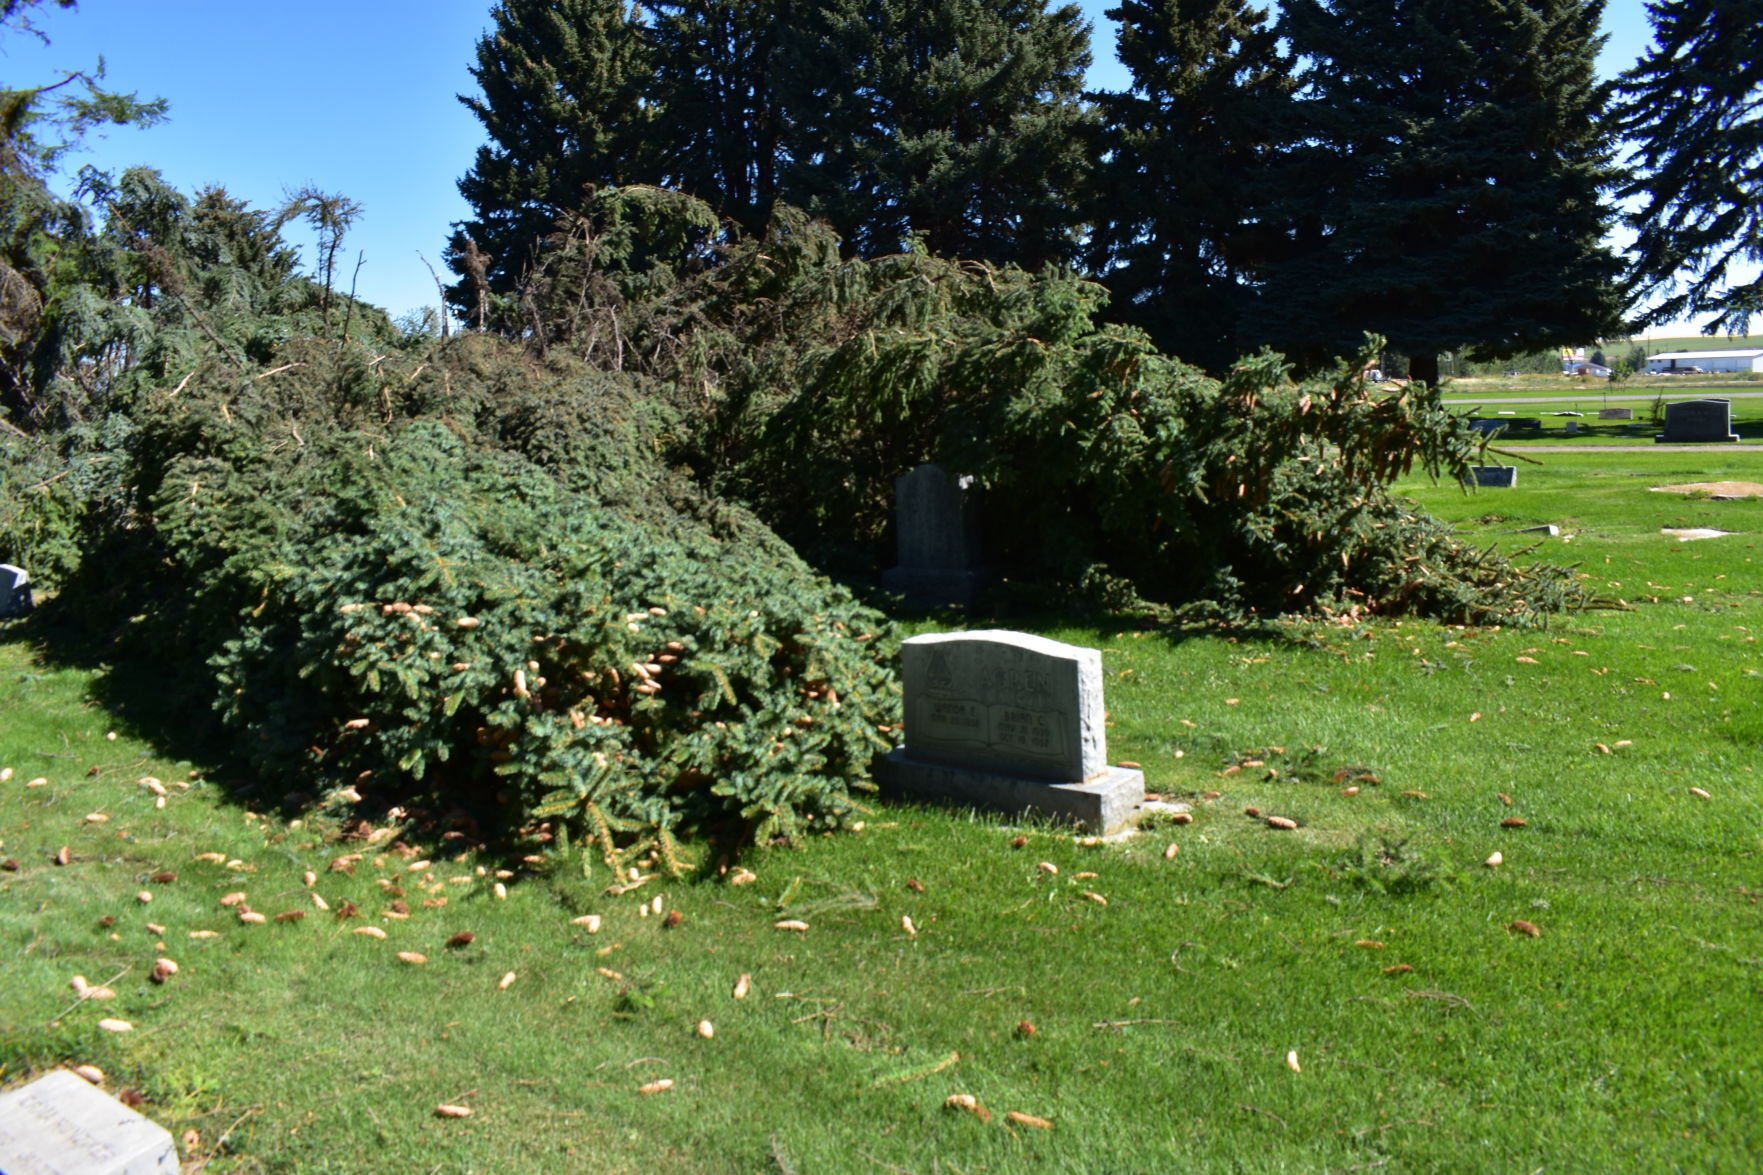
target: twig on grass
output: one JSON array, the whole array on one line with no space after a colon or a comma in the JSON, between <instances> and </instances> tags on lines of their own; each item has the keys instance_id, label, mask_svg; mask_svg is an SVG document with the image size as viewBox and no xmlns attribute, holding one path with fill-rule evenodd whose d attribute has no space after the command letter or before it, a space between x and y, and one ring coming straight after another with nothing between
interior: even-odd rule
<instances>
[{"instance_id":1,"label":"twig on grass","mask_svg":"<svg viewBox=\"0 0 1763 1175\"><path fill-rule=\"evenodd\" d=\"M888 1163L862 1151L855 1151L858 1155L873 1164L899 1175L916 1175L908 1169Z\"/></svg>"},{"instance_id":2,"label":"twig on grass","mask_svg":"<svg viewBox=\"0 0 1763 1175\"><path fill-rule=\"evenodd\" d=\"M1180 1021L1173 1019L1147 1018L1108 1020L1095 1022L1092 1027L1097 1030L1111 1030L1118 1031L1130 1026L1141 1025L1179 1025Z\"/></svg>"},{"instance_id":3,"label":"twig on grass","mask_svg":"<svg viewBox=\"0 0 1763 1175\"><path fill-rule=\"evenodd\" d=\"M249 1108L229 1125L216 1139L209 1149L213 1153L218 1153L232 1133L249 1118L261 1112L263 1106L257 1105Z\"/></svg>"},{"instance_id":4,"label":"twig on grass","mask_svg":"<svg viewBox=\"0 0 1763 1175\"><path fill-rule=\"evenodd\" d=\"M1260 1107L1239 1103L1239 1109L1245 1112L1259 1114L1266 1116L1280 1124L1282 1128L1289 1128L1289 1124L1280 1116L1272 1111Z\"/></svg>"},{"instance_id":5,"label":"twig on grass","mask_svg":"<svg viewBox=\"0 0 1763 1175\"><path fill-rule=\"evenodd\" d=\"M1447 1003L1470 1011L1474 1011L1473 1005L1464 997L1448 992L1429 990L1409 991L1405 993L1406 998L1417 999L1434 1000Z\"/></svg>"},{"instance_id":6,"label":"twig on grass","mask_svg":"<svg viewBox=\"0 0 1763 1175\"><path fill-rule=\"evenodd\" d=\"M71 1012L75 1010L88 1001L90 997L83 991L73 1003L51 1018L48 1023L52 1025ZM91 986L98 988L105 988L128 972L132 968L133 963L126 965L112 976L101 983Z\"/></svg>"},{"instance_id":7,"label":"twig on grass","mask_svg":"<svg viewBox=\"0 0 1763 1175\"><path fill-rule=\"evenodd\" d=\"M923 1079L944 1071L958 1063L960 1059L960 1053L952 1051L947 1056L929 1064L885 1075L872 1082L867 1088L873 1090L907 1083Z\"/></svg>"}]
</instances>

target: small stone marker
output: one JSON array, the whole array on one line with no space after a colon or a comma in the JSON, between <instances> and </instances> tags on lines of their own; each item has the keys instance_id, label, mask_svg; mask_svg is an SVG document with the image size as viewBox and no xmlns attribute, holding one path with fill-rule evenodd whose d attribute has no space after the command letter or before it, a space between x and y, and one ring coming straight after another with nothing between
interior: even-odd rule
<instances>
[{"instance_id":1,"label":"small stone marker","mask_svg":"<svg viewBox=\"0 0 1763 1175\"><path fill-rule=\"evenodd\" d=\"M1522 528L1518 533L1531 534L1541 534L1550 537L1556 537L1561 533L1559 526L1552 524Z\"/></svg>"},{"instance_id":2,"label":"small stone marker","mask_svg":"<svg viewBox=\"0 0 1763 1175\"><path fill-rule=\"evenodd\" d=\"M0 1171L14 1175L179 1175L179 1162L171 1133L67 1070L59 1070L0 1097Z\"/></svg>"},{"instance_id":3,"label":"small stone marker","mask_svg":"<svg viewBox=\"0 0 1763 1175\"><path fill-rule=\"evenodd\" d=\"M982 578L977 507L972 477L955 477L935 462L922 464L895 480L897 554L898 565L883 572L883 586L915 603L924 605L969 604Z\"/></svg>"},{"instance_id":4,"label":"small stone marker","mask_svg":"<svg viewBox=\"0 0 1763 1175\"><path fill-rule=\"evenodd\" d=\"M1716 443L1737 442L1740 438L1731 429L1731 404L1729 400L1709 398L1668 403L1665 408L1665 431L1654 438L1657 443Z\"/></svg>"},{"instance_id":5,"label":"small stone marker","mask_svg":"<svg viewBox=\"0 0 1763 1175\"><path fill-rule=\"evenodd\" d=\"M21 568L8 564L0 564L0 619L18 618L29 614L33 607L33 596L28 574Z\"/></svg>"},{"instance_id":6,"label":"small stone marker","mask_svg":"<svg viewBox=\"0 0 1763 1175\"><path fill-rule=\"evenodd\" d=\"M1490 436L1495 435L1507 429L1511 422L1498 419L1472 419L1467 421L1468 426L1472 431Z\"/></svg>"},{"instance_id":7,"label":"small stone marker","mask_svg":"<svg viewBox=\"0 0 1763 1175\"><path fill-rule=\"evenodd\" d=\"M1517 477L1517 466L1470 466L1470 477L1464 480L1472 480L1476 486L1489 488L1515 488Z\"/></svg>"},{"instance_id":8,"label":"small stone marker","mask_svg":"<svg viewBox=\"0 0 1763 1175\"><path fill-rule=\"evenodd\" d=\"M1111 834L1126 824L1144 798L1143 774L1139 770L1110 766L1106 759L1100 652L1007 630L922 635L905 641L902 651L906 744L875 763L877 780L886 788L908 794L1017 812L1027 811L1079 821L1092 833Z\"/></svg>"},{"instance_id":9,"label":"small stone marker","mask_svg":"<svg viewBox=\"0 0 1763 1175\"><path fill-rule=\"evenodd\" d=\"M1603 420L1633 420L1633 408L1601 408L1598 413L1598 419Z\"/></svg>"},{"instance_id":10,"label":"small stone marker","mask_svg":"<svg viewBox=\"0 0 1763 1175\"><path fill-rule=\"evenodd\" d=\"M1579 422L1576 420L1569 420L1564 423L1564 435L1569 436L1577 435L1579 428Z\"/></svg>"}]
</instances>

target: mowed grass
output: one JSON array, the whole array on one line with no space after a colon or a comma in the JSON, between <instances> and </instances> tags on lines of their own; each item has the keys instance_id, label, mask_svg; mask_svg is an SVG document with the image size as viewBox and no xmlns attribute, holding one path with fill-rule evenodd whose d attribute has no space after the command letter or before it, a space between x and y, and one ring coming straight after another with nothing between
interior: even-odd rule
<instances>
[{"instance_id":1,"label":"mowed grass","mask_svg":"<svg viewBox=\"0 0 1763 1175\"><path fill-rule=\"evenodd\" d=\"M1045 631L1104 651L1111 756L1142 763L1151 788L1191 803L1195 819L1110 846L985 815L877 805L861 832L745 852L720 875L716 846L693 846L703 875L612 895L606 867L557 848L492 857L403 828L373 846L336 839L343 813L254 810L216 764L166 761L87 700L101 683L84 673L43 669L20 639L0 646L0 849L19 868L0 874L0 1084L67 1063L95 1063L215 1170L953 1171L1364 1170L1752 1170L1763 1151L1763 1075L1757 1060L1763 975L1763 788L1758 779L1763 502L1715 502L1649 493L1652 484L1756 476L1743 454L1550 455L1511 491L1405 486L1475 539L1513 549L1539 541L1524 526L1561 525L1533 556L1577 565L1592 593L1619 606L1560 617L1545 631L1467 630L1410 621L1300 627L1254 639L1180 634L1123 623ZM1714 526L1736 536L1680 545L1661 526ZM72 975L114 988L115 1000L75 1002ZM266 923L244 924L219 899L241 890ZM147 978L162 953L181 965L163 987ZM944 1107L951 1094L971 1094L991 1118ZM440 1103L469 1105L470 1119L435 1118ZM167 785L164 809L139 779Z\"/></svg>"}]
</instances>

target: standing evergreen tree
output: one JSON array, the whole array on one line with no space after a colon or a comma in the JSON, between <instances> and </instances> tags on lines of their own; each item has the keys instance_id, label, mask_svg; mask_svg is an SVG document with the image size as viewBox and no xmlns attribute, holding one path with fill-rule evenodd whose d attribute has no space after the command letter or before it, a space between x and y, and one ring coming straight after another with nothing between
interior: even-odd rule
<instances>
[{"instance_id":1,"label":"standing evergreen tree","mask_svg":"<svg viewBox=\"0 0 1763 1175\"><path fill-rule=\"evenodd\" d=\"M1044 0L832 0L804 15L784 70L788 127L784 197L831 221L852 253L875 255L899 251L915 235L937 255L1034 267L1073 259L1081 210L1078 190L1086 169L1086 131L1092 117L1082 102L1082 79L1089 62L1088 27L1074 3L1050 9Z\"/></svg>"},{"instance_id":2,"label":"standing evergreen tree","mask_svg":"<svg viewBox=\"0 0 1763 1175\"><path fill-rule=\"evenodd\" d=\"M653 181L692 194L752 232L764 226L777 199L783 122L779 93L779 60L784 44L795 35L798 17L792 0L663 0L645 5L651 12L650 40L655 70L653 95L662 114L655 138L657 157Z\"/></svg>"},{"instance_id":3,"label":"standing evergreen tree","mask_svg":"<svg viewBox=\"0 0 1763 1175\"><path fill-rule=\"evenodd\" d=\"M1112 291L1111 317L1145 329L1163 350L1210 370L1224 367L1243 350L1237 324L1249 292L1244 278L1261 243L1254 209L1266 180L1268 156L1289 104L1291 63L1282 57L1266 11L1241 0L1123 0L1106 14L1120 24L1116 52L1133 79L1127 92L1096 94L1102 122L1089 263Z\"/></svg>"},{"instance_id":4,"label":"standing evergreen tree","mask_svg":"<svg viewBox=\"0 0 1763 1175\"><path fill-rule=\"evenodd\" d=\"M1414 379L1436 383L1439 352L1467 348L1472 358L1495 359L1550 345L1596 339L1623 326L1618 260L1603 242L1613 214L1604 196L1614 180L1604 113L1609 91L1593 74L1603 0L1287 0L1279 27L1300 65L1297 134L1283 161L1283 254L1268 269L1258 313L1260 335L1308 365L1354 350L1367 329L1387 336L1393 348L1410 356Z\"/></svg>"},{"instance_id":5,"label":"standing evergreen tree","mask_svg":"<svg viewBox=\"0 0 1763 1175\"><path fill-rule=\"evenodd\" d=\"M1633 144L1635 173L1621 194L1641 200L1629 220L1638 233L1633 253L1638 294L1650 305L1644 320L1658 323L1689 315L1713 314L1704 331L1744 334L1753 315L1763 315L1763 274L1744 281L1737 267L1763 263L1763 0L1657 0L1647 5L1656 40L1651 50L1622 79L1618 120Z\"/></svg>"},{"instance_id":6,"label":"standing evergreen tree","mask_svg":"<svg viewBox=\"0 0 1763 1175\"><path fill-rule=\"evenodd\" d=\"M459 96L483 124L488 140L458 187L473 210L473 218L456 225L446 256L462 279L452 294L482 322L486 297L513 289L530 265L539 241L553 230L560 213L579 206L585 185L615 185L642 179L641 162L654 114L647 92L653 75L641 31L621 0L501 0L491 14L494 29L479 40L472 75L482 89L481 96Z\"/></svg>"}]
</instances>

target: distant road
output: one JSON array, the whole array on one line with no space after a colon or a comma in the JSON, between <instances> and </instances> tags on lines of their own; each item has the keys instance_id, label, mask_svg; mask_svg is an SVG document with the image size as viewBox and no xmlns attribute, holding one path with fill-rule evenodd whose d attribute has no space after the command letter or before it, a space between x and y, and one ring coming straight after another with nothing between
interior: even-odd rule
<instances>
[{"instance_id":1,"label":"distant road","mask_svg":"<svg viewBox=\"0 0 1763 1175\"><path fill-rule=\"evenodd\" d=\"M1676 444L1635 444L1625 445L1603 444L1531 444L1520 442L1513 442L1508 446L1513 453L1566 453L1587 452L1608 453L1631 452L1649 453L1704 451L1714 453L1763 453L1763 444L1732 443ZM1497 440L1494 447L1500 447Z\"/></svg>"},{"instance_id":2,"label":"distant road","mask_svg":"<svg viewBox=\"0 0 1763 1175\"><path fill-rule=\"evenodd\" d=\"M1447 405L1465 406L1496 402L1500 404L1529 404L1558 403L1570 401L1651 402L1662 397L1667 400L1680 399L1746 399L1763 398L1763 391L1730 391L1715 389L1688 389L1681 391L1664 391L1636 394L1606 394L1599 392L1564 392L1552 395L1503 396L1497 393L1481 396L1449 396L1442 401Z\"/></svg>"}]
</instances>

